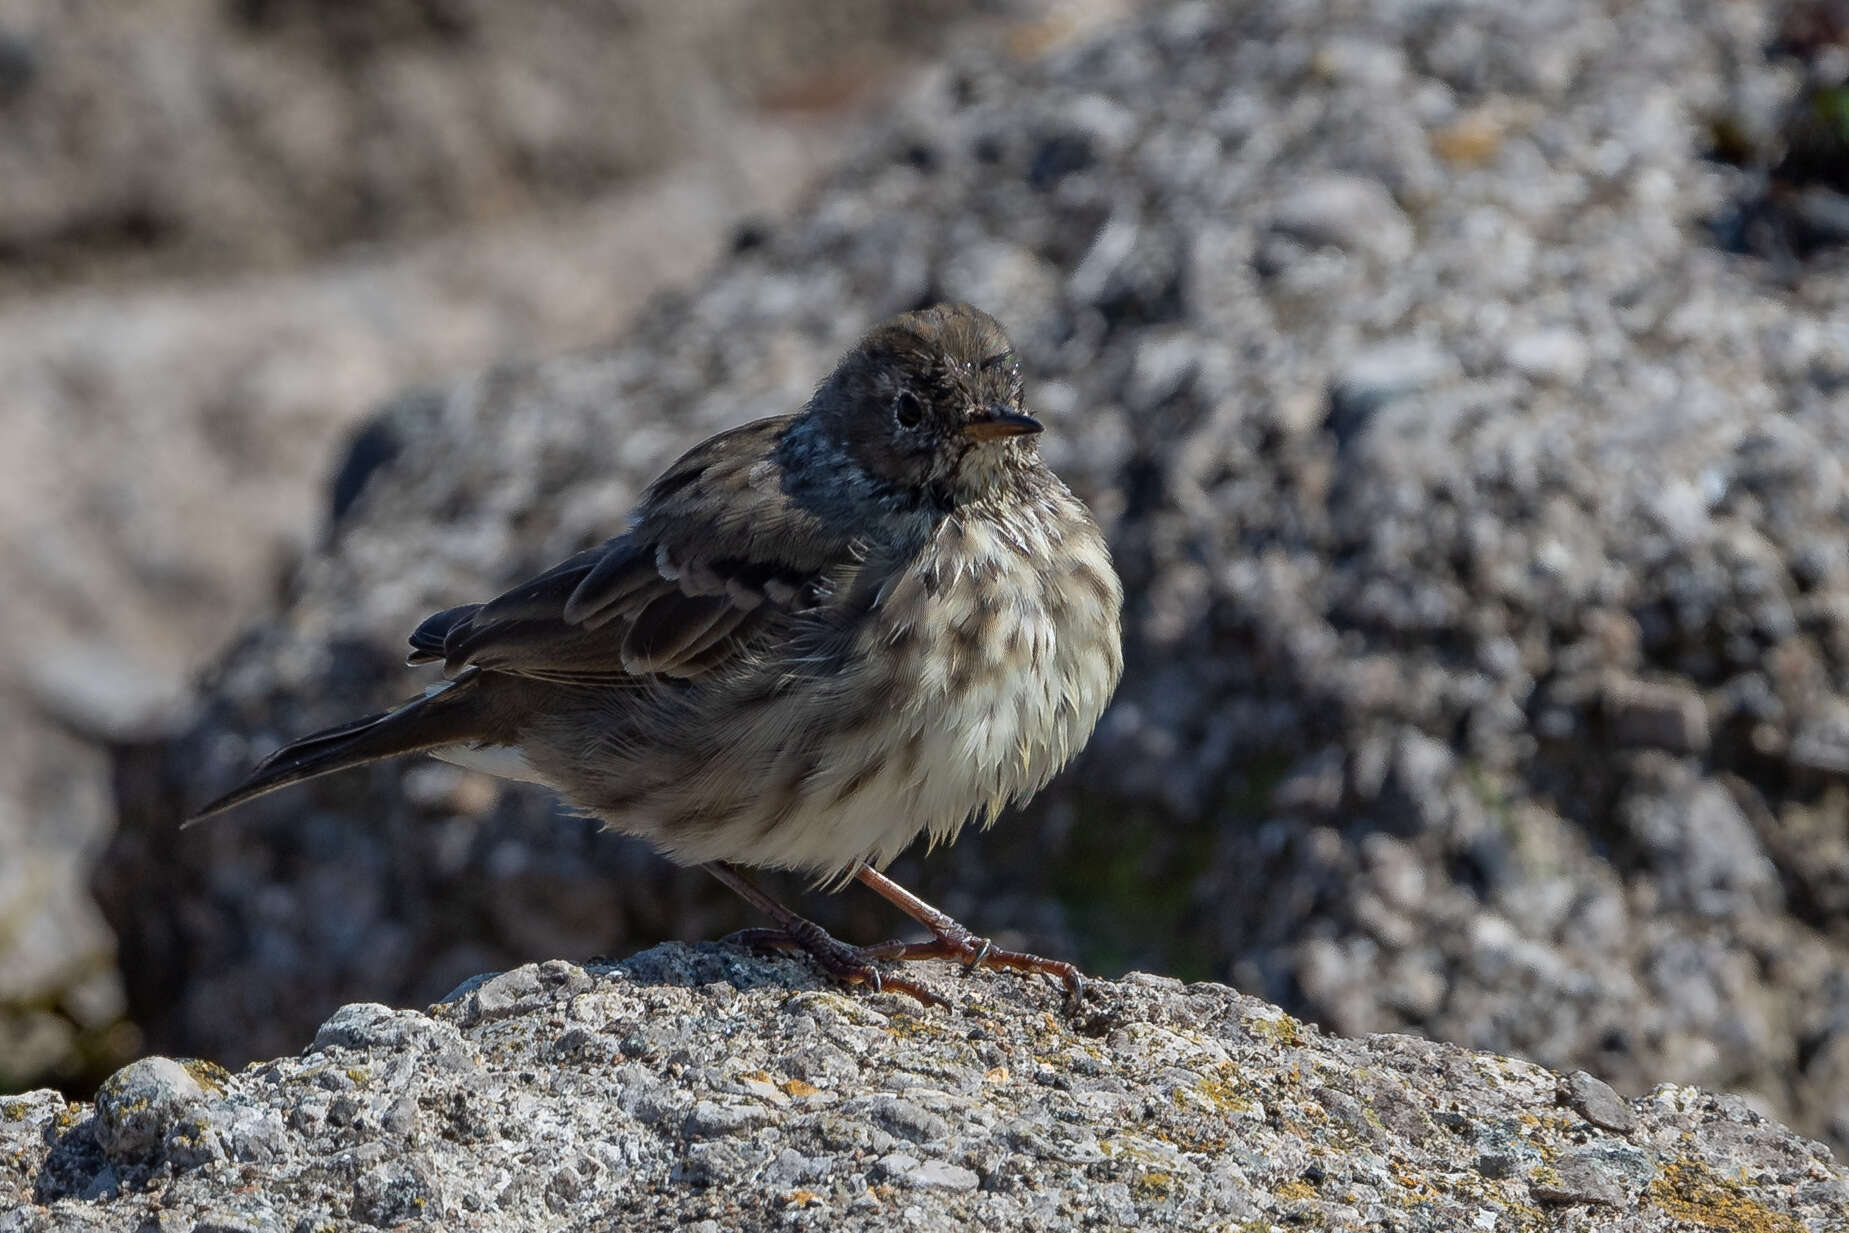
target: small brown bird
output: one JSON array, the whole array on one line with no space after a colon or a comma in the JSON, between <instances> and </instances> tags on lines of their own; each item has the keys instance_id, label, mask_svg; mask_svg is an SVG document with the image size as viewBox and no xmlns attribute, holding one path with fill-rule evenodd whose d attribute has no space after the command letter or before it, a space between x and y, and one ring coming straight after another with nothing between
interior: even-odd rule
<instances>
[{"instance_id":1,"label":"small brown bird","mask_svg":"<svg viewBox=\"0 0 1849 1233\"><path fill-rule=\"evenodd\" d=\"M749 423L694 446L644 492L628 531L487 602L437 612L412 633L410 664L442 662L446 679L396 709L303 738L271 754L243 784L199 811L193 822L283 786L382 758L416 752L552 788L572 806L686 864L701 864L777 923L749 940L808 952L831 977L938 1001L919 984L883 973L884 961L938 957L1056 976L1077 996L1082 980L1074 965L995 947L878 872L922 834L934 845L1036 793L1085 743L1119 680L1121 587L1096 522L1036 453L1041 424L1023 410L1020 366L1000 324L968 305L942 305L883 322L846 355L800 412ZM771 899L732 867L803 870L821 883L864 882L932 931L933 941L851 947Z\"/></svg>"}]
</instances>

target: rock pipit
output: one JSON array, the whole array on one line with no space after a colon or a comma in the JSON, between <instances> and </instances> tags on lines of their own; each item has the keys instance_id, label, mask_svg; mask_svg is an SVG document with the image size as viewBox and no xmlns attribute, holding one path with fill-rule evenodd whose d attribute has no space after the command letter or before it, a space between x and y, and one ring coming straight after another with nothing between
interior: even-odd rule
<instances>
[{"instance_id":1,"label":"rock pipit","mask_svg":"<svg viewBox=\"0 0 1849 1233\"><path fill-rule=\"evenodd\" d=\"M433 614L412 633L410 664L442 663L445 679L396 709L303 738L278 750L194 821L289 784L377 759L416 752L549 787L576 809L650 843L675 861L705 866L777 924L750 932L752 942L804 949L834 978L937 1000L917 983L882 972L886 961L935 957L1056 976L1076 995L1082 980L1074 965L995 947L878 872L921 834L935 845L1037 792L1086 741L1121 675L1120 586L1094 518L1037 456L1038 421L1023 411L1020 366L1000 324L977 309L953 304L902 315L874 328L835 368L800 412L745 424L693 447L646 490L626 531L494 599ZM933 941L850 947L768 897L732 866L801 870L822 883L864 882L930 930Z\"/></svg>"}]
</instances>

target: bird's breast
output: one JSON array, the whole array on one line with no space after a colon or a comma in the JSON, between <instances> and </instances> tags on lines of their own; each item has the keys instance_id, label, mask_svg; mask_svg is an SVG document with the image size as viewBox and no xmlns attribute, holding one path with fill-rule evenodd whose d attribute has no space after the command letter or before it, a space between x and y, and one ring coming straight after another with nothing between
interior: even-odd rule
<instances>
[{"instance_id":1,"label":"bird's breast","mask_svg":"<svg viewBox=\"0 0 1849 1233\"><path fill-rule=\"evenodd\" d=\"M926 825L936 839L946 838L974 812L990 819L1006 804L1035 792L1083 745L1121 674L1119 624L1120 588L1101 537L1086 511L1061 488L1042 500L960 510L944 521L928 545L890 581L873 613L873 635L885 649L891 705L908 709L922 745L920 797L939 804Z\"/></svg>"}]
</instances>

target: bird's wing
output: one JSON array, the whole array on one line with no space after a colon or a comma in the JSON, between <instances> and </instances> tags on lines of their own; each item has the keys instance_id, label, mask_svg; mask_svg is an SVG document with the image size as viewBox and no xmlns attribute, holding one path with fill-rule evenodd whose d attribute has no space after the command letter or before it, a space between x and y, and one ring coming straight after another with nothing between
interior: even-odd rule
<instances>
[{"instance_id":1,"label":"bird's wing","mask_svg":"<svg viewBox=\"0 0 1849 1233\"><path fill-rule=\"evenodd\" d=\"M441 659L451 675L469 667L571 683L613 682L645 676L694 677L727 662L766 620L826 602L844 569L851 569L860 555L851 533L834 529L789 498L773 455L789 416L750 423L707 440L679 459L644 494L631 531L569 559L485 604L450 609L428 618L411 637L413 664Z\"/></svg>"}]
</instances>

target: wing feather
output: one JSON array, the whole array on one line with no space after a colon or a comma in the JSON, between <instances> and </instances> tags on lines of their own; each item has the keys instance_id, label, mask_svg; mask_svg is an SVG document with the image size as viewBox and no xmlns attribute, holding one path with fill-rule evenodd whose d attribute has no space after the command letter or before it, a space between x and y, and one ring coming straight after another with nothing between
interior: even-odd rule
<instances>
[{"instance_id":1,"label":"wing feather","mask_svg":"<svg viewBox=\"0 0 1849 1233\"><path fill-rule=\"evenodd\" d=\"M839 572L857 567L856 546L783 490L773 456L792 416L752 423L713 438L679 458L644 495L630 532L573 556L483 605L467 605L431 616L412 635L413 662L443 660L450 675L475 667L564 683L605 683L657 676L688 678L719 669L736 657L769 622L834 592Z\"/></svg>"}]
</instances>

